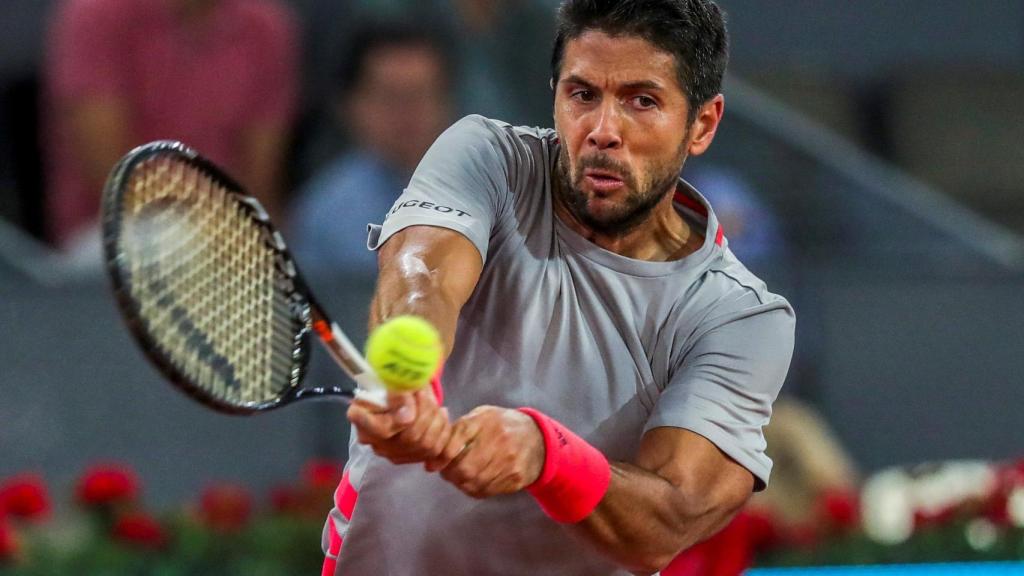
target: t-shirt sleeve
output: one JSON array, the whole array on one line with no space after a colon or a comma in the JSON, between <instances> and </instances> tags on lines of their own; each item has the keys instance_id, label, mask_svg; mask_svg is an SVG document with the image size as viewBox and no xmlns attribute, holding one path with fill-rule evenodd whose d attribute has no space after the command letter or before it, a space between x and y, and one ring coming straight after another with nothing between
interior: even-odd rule
<instances>
[{"instance_id":1,"label":"t-shirt sleeve","mask_svg":"<svg viewBox=\"0 0 1024 576\"><path fill-rule=\"evenodd\" d=\"M768 483L772 462L765 452L766 444L763 432L771 417L771 407L779 392L788 371L793 350L795 319L791 308L783 301L771 304L760 304L716 321L715 326L698 336L693 346L687 351L658 400L645 428L673 427L686 429L705 437L756 477L755 490L762 490Z\"/></svg>"},{"instance_id":2,"label":"t-shirt sleeve","mask_svg":"<svg viewBox=\"0 0 1024 576\"><path fill-rule=\"evenodd\" d=\"M368 246L372 250L379 248L388 238L405 228L416 225L428 225L451 229L463 235L474 244L485 262L491 233L511 193L510 165L515 155L513 137L498 123L473 114L458 121L438 138L422 159L408 186L390 210L381 226L371 225Z\"/></svg>"}]
</instances>

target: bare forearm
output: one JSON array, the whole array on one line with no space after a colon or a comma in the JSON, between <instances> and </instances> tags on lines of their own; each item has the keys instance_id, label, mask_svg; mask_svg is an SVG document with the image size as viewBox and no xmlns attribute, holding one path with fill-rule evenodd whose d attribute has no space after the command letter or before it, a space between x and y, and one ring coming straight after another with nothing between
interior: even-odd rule
<instances>
[{"instance_id":1,"label":"bare forearm","mask_svg":"<svg viewBox=\"0 0 1024 576\"><path fill-rule=\"evenodd\" d=\"M613 463L611 481L608 492L594 512L583 521L570 527L573 532L591 543L609 559L638 574L651 574L663 568L681 551L709 537L726 525L738 511L738 507L714 506L712 495L688 494L660 476L633 465L624 463Z\"/></svg>"},{"instance_id":2,"label":"bare forearm","mask_svg":"<svg viewBox=\"0 0 1024 576\"><path fill-rule=\"evenodd\" d=\"M475 247L464 237L453 231L426 226L415 226L403 230L387 241L379 253L379 277L369 319L371 328L385 320L403 314L413 314L423 317L437 327L445 344L445 357L452 350L459 312L474 289L482 267L481 259Z\"/></svg>"},{"instance_id":3,"label":"bare forearm","mask_svg":"<svg viewBox=\"0 0 1024 576\"><path fill-rule=\"evenodd\" d=\"M431 271L418 254L401 254L399 262L394 262L382 267L375 296L371 309L370 322L371 328L390 318L406 314L417 315L427 320L438 329L445 344L445 357L452 348L459 309L459 305L447 298L440 288L438 274Z\"/></svg>"}]
</instances>

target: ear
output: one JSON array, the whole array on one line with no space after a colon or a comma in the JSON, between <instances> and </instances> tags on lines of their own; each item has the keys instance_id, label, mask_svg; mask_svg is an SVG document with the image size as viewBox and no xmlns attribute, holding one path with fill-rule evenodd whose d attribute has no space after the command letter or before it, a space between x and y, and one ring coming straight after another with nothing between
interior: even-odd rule
<instances>
[{"instance_id":1,"label":"ear","mask_svg":"<svg viewBox=\"0 0 1024 576\"><path fill-rule=\"evenodd\" d=\"M724 98L723 94L719 94L702 105L691 127L689 136L688 151L691 156L697 156L702 154L710 147L724 113Z\"/></svg>"}]
</instances>

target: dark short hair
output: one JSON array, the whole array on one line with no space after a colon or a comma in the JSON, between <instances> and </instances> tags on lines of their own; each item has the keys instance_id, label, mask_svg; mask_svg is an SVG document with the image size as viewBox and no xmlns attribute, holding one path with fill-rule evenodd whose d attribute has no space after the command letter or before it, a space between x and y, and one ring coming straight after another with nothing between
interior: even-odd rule
<instances>
[{"instance_id":1,"label":"dark short hair","mask_svg":"<svg viewBox=\"0 0 1024 576\"><path fill-rule=\"evenodd\" d=\"M566 44L587 31L600 31L613 36L627 35L640 37L675 57L679 83L687 95L691 121L695 118L699 107L719 94L728 59L728 37L723 11L712 0L564 0L558 12L557 32L551 62L553 82L557 83L560 76Z\"/></svg>"},{"instance_id":2,"label":"dark short hair","mask_svg":"<svg viewBox=\"0 0 1024 576\"><path fill-rule=\"evenodd\" d=\"M367 20L358 25L346 44L345 58L340 67L337 75L338 85L342 93L348 93L355 89L363 79L370 56L377 50L392 48L422 47L435 53L441 66L445 83L449 85L453 83L453 72L448 52L449 41L446 35L436 28L428 25L417 25L404 20Z\"/></svg>"}]
</instances>

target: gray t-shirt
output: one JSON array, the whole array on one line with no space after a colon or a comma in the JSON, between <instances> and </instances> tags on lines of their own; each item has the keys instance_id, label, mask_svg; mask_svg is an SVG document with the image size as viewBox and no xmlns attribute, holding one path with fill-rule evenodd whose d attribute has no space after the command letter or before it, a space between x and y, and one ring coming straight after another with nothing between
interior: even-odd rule
<instances>
[{"instance_id":1,"label":"gray t-shirt","mask_svg":"<svg viewBox=\"0 0 1024 576\"><path fill-rule=\"evenodd\" d=\"M683 260L650 263L623 257L592 244L560 221L553 212L551 175L560 144L552 130L516 127L478 116L468 116L448 129L426 154L409 185L379 227L371 227L369 247L374 250L396 232L413 225L441 226L464 234L477 248L486 262L477 287L461 312L455 344L444 373L445 401L454 419L483 404L507 407L531 406L562 422L614 461L632 461L645 431L664 426L688 429L707 438L756 477L759 489L767 482L771 468L762 432L790 364L795 317L787 301L773 294L732 255L711 208L699 193L681 180L676 193L676 208L690 221L704 227L705 245ZM337 573L348 575L498 574L627 575L544 515L529 495L523 493L474 501L421 466L395 466L353 442L347 470L359 498L350 522L335 510L326 526L344 537Z\"/></svg>"}]
</instances>

